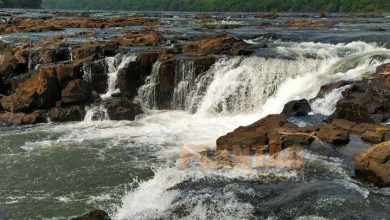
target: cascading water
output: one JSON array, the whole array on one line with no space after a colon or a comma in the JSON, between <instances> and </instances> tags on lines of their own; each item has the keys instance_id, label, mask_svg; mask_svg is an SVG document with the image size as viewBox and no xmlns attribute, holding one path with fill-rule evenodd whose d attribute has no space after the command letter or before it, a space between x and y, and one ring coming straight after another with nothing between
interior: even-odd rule
<instances>
[{"instance_id":1,"label":"cascading water","mask_svg":"<svg viewBox=\"0 0 390 220\"><path fill-rule=\"evenodd\" d=\"M160 61L156 61L152 68L151 74L145 79L145 84L139 88L137 96L135 97L135 101L141 104L143 108L150 109L157 109L156 98L156 91L159 80L159 72L161 64L161 62Z\"/></svg>"},{"instance_id":2,"label":"cascading water","mask_svg":"<svg viewBox=\"0 0 390 220\"><path fill-rule=\"evenodd\" d=\"M132 55L122 55L120 54L114 57L107 57L99 62L104 62L107 67L108 75L107 86L108 84L107 92L101 95L102 102L111 97L111 95L117 91L116 86L116 82L118 71L122 69L129 63L136 60L136 56ZM84 120L84 122L100 121L109 120L107 112L103 104L98 105L90 106L86 106L86 114ZM91 76L91 73L84 69L84 76Z\"/></svg>"}]
</instances>

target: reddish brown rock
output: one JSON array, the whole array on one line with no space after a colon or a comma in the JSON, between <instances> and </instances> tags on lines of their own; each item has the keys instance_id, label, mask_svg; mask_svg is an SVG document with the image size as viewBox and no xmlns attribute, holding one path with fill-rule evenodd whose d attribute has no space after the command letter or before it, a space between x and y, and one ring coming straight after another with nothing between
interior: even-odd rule
<instances>
[{"instance_id":1,"label":"reddish brown rock","mask_svg":"<svg viewBox=\"0 0 390 220\"><path fill-rule=\"evenodd\" d=\"M378 124L362 123L359 124L342 119L336 119L332 121L332 123L335 127L342 129L362 137L363 140L372 143L381 143L381 142L390 140L390 127L388 126Z\"/></svg>"},{"instance_id":2,"label":"reddish brown rock","mask_svg":"<svg viewBox=\"0 0 390 220\"><path fill-rule=\"evenodd\" d=\"M323 28L327 28L333 25L330 25L332 24L321 22L305 21L292 21L287 24L290 27L312 27Z\"/></svg>"},{"instance_id":3,"label":"reddish brown rock","mask_svg":"<svg viewBox=\"0 0 390 220\"><path fill-rule=\"evenodd\" d=\"M58 101L60 96L54 67L46 67L40 69L34 74L19 84L17 88L15 93L2 99L1 104L3 108L10 112L14 112L27 111L35 109L40 109L49 108L55 105L56 101Z\"/></svg>"},{"instance_id":4,"label":"reddish brown rock","mask_svg":"<svg viewBox=\"0 0 390 220\"><path fill-rule=\"evenodd\" d=\"M34 112L26 114L27 113L13 113L9 112L3 113L0 114L0 122L1 122L7 125L15 125L30 124L34 124L46 122L46 118L44 116L43 111L34 111Z\"/></svg>"},{"instance_id":5,"label":"reddish brown rock","mask_svg":"<svg viewBox=\"0 0 390 220\"><path fill-rule=\"evenodd\" d=\"M156 46L163 44L165 41L164 37L159 33L155 31L145 31L143 32L135 32L122 36L115 38L114 41L115 41L122 45L128 46L135 45Z\"/></svg>"},{"instance_id":6,"label":"reddish brown rock","mask_svg":"<svg viewBox=\"0 0 390 220\"><path fill-rule=\"evenodd\" d=\"M77 46L77 47L72 50L72 56L74 60L80 60L82 59L89 58L92 60L100 59L109 56L114 56L117 52L117 45L112 43L102 44L104 43L91 42L87 42Z\"/></svg>"},{"instance_id":7,"label":"reddish brown rock","mask_svg":"<svg viewBox=\"0 0 390 220\"><path fill-rule=\"evenodd\" d=\"M199 40L192 43L183 47L183 52L189 55L198 56L208 55L213 54L217 55L221 54L236 55L242 55L248 52L247 51L248 45L243 41L227 35L223 35L210 38Z\"/></svg>"},{"instance_id":8,"label":"reddish brown rock","mask_svg":"<svg viewBox=\"0 0 390 220\"><path fill-rule=\"evenodd\" d=\"M390 142L385 142L380 144L372 146L368 151L359 155L355 157L355 171L356 177L363 179L366 181L373 183L380 187L390 187Z\"/></svg>"},{"instance_id":9,"label":"reddish brown rock","mask_svg":"<svg viewBox=\"0 0 390 220\"><path fill-rule=\"evenodd\" d=\"M91 91L92 93L91 87L87 82L86 84L83 80L77 79L70 81L66 87L62 90L61 95L61 102L67 105L70 104L78 104L83 103L90 100L91 98Z\"/></svg>"}]
</instances>

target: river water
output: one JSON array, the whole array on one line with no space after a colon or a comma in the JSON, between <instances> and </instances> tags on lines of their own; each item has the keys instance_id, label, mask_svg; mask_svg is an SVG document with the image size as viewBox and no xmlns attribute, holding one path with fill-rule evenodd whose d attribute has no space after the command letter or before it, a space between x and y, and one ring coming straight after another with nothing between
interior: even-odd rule
<instances>
[{"instance_id":1,"label":"river water","mask_svg":"<svg viewBox=\"0 0 390 220\"><path fill-rule=\"evenodd\" d=\"M241 37L254 44L264 35L272 33L275 37L268 42L268 48L256 51L256 55L245 57L222 57L202 76L194 76L190 62L184 62L177 72L178 83L175 90L174 111L155 110L153 96L153 73L141 88L137 99L148 110L134 121L87 120L75 123L52 123L20 127L0 127L0 219L64 219L99 208L105 210L115 219L347 219L356 218L381 219L390 218L390 190L376 188L353 179L353 156L367 149L369 145L355 136L348 146L340 148L313 146L303 151L304 169L270 168L243 169L217 168L201 165L195 161L183 167L183 149L189 146L198 150L213 149L217 138L243 125L248 125L271 113L279 113L287 101L304 98L313 99L322 85L343 80L358 80L374 72L377 66L390 61L390 32L368 32L367 28L379 26L390 29L390 17L380 18L351 18L357 22L340 24L328 29L305 28L301 29L273 27L261 29L250 26L226 30L230 34ZM159 29L204 36L187 18L195 15L190 13L174 14L167 12L154 14L166 23ZM330 93L320 100L312 100L313 114L330 115L342 93L342 88ZM251 25L259 21L248 15L242 17L224 14L214 22L234 22ZM132 54L105 59L117 59L118 66L112 67L110 72L115 73L126 60L132 60ZM34 35L13 34L1 37L6 40L39 37ZM100 16L111 16L113 12L95 12ZM44 12L30 11L27 16L36 16ZM339 21L345 17L335 16L332 20ZM309 124L310 120L301 119L300 123ZM111 34L109 30L104 30L101 35ZM292 17L276 19L275 23ZM114 74L110 74L109 81L113 82ZM223 30L212 30L217 34Z\"/></svg>"}]
</instances>

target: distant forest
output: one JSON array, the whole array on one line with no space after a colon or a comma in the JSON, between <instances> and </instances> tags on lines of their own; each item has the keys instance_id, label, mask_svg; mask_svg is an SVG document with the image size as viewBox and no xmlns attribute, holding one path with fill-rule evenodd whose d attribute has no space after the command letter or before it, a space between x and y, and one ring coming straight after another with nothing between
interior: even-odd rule
<instances>
[{"instance_id":1,"label":"distant forest","mask_svg":"<svg viewBox=\"0 0 390 220\"><path fill-rule=\"evenodd\" d=\"M0 7L9 8L40 8L42 4L42 0L0 0Z\"/></svg>"},{"instance_id":2,"label":"distant forest","mask_svg":"<svg viewBox=\"0 0 390 220\"><path fill-rule=\"evenodd\" d=\"M271 11L286 12L316 12L320 11L329 12L390 12L390 0L0 0L0 6L5 7L38 8L41 4L41 8L63 9L118 10L136 10L185 11L198 11L202 12L211 11L246 11L267 12Z\"/></svg>"}]
</instances>

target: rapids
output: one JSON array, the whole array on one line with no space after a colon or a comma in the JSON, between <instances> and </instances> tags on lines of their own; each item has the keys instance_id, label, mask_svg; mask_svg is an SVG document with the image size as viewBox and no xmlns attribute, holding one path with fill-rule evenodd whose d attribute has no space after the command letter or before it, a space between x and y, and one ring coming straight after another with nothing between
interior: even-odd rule
<instances>
[{"instance_id":1,"label":"rapids","mask_svg":"<svg viewBox=\"0 0 390 220\"><path fill-rule=\"evenodd\" d=\"M369 145L354 139L342 152L329 146L322 149L304 149L305 166L303 170L272 168L215 169L199 165L196 161L182 168L184 146L192 146L195 150L214 149L216 139L240 126L250 124L269 114L280 112L286 102L303 98L311 100L314 114L330 115L334 110L336 102L341 98L344 87L333 91L320 99L313 99L322 85L343 80L359 80L372 74L378 65L390 62L390 50L383 45L358 41L343 43L299 42L276 40L271 42L267 50L272 56L227 57L221 56L213 66L203 74L195 76L192 60L182 61L175 70L176 84L172 105L174 110L156 110L155 85L160 82L156 75L161 63L156 62L150 75L139 90L135 101L140 103L147 112L133 121L111 121L106 117L94 118L94 114L105 111L103 106L86 106L87 116L83 122L58 124L52 123L21 127L0 127L0 212L5 219L43 218L56 219L68 218L98 208L108 211L116 220L137 219L270 219L374 218L383 219L390 217L390 196L388 189L378 190L351 178L353 171L351 148L358 144L362 152ZM115 92L116 73L137 56L131 54L105 58L104 62L108 65L108 92L100 97L104 100Z\"/></svg>"}]
</instances>

